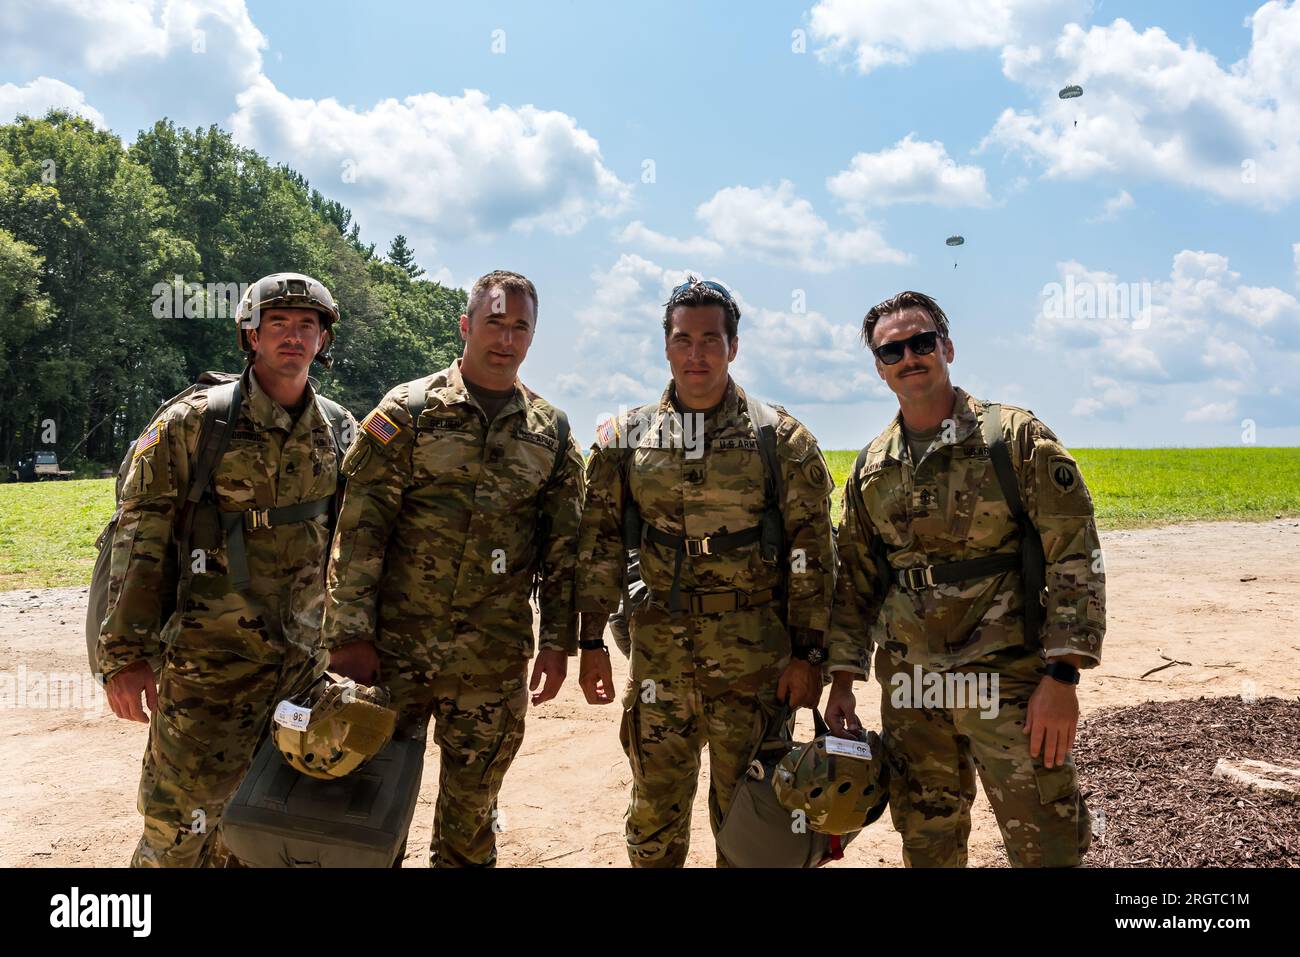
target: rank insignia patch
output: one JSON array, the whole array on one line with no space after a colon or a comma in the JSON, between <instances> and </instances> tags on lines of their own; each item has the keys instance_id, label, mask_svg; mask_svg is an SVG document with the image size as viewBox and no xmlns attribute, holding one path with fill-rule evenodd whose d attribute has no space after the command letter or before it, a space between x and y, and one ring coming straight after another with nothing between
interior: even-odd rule
<instances>
[{"instance_id":1,"label":"rank insignia patch","mask_svg":"<svg viewBox=\"0 0 1300 957\"><path fill-rule=\"evenodd\" d=\"M400 430L396 424L379 410L373 410L362 423L362 429L385 446L397 435Z\"/></svg>"}]
</instances>

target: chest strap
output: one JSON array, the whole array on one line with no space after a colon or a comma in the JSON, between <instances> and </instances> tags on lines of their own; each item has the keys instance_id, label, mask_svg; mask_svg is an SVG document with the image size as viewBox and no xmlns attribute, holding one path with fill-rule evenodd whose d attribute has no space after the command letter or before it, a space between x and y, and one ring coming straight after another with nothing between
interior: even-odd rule
<instances>
[{"instance_id":1,"label":"chest strap","mask_svg":"<svg viewBox=\"0 0 1300 957\"><path fill-rule=\"evenodd\" d=\"M1020 568L1021 560L1019 553L1007 553L941 564L912 567L898 570L894 576L897 585L911 591L918 591L938 585L955 583L967 580L988 577Z\"/></svg>"},{"instance_id":2,"label":"chest strap","mask_svg":"<svg viewBox=\"0 0 1300 957\"><path fill-rule=\"evenodd\" d=\"M331 513L334 497L330 495L320 499L270 509L221 512L220 517L227 544L228 579L233 590L244 592L250 582L244 532L302 522Z\"/></svg>"},{"instance_id":3,"label":"chest strap","mask_svg":"<svg viewBox=\"0 0 1300 957\"><path fill-rule=\"evenodd\" d=\"M680 584L684 556L711 555L758 543L762 534L762 525L757 525L740 531L694 539L666 532L647 522L643 527L645 538L656 544L676 549L673 580L669 597L670 612L677 613L687 610L682 602Z\"/></svg>"}]
</instances>

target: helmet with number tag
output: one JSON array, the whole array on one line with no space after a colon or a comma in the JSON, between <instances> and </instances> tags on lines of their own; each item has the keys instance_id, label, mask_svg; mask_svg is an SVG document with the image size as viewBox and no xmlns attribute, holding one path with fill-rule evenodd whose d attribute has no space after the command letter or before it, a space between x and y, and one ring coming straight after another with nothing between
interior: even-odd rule
<instances>
[{"instance_id":1,"label":"helmet with number tag","mask_svg":"<svg viewBox=\"0 0 1300 957\"><path fill-rule=\"evenodd\" d=\"M779 762L773 774L773 789L778 802L789 812L803 811L810 830L825 834L842 835L860 831L880 817L888 803L889 777L882 741L876 732L871 731L857 739L846 739L824 734L808 744L795 745Z\"/></svg>"},{"instance_id":2,"label":"helmet with number tag","mask_svg":"<svg viewBox=\"0 0 1300 957\"><path fill-rule=\"evenodd\" d=\"M275 712L273 736L276 745L288 763L302 773L315 778L328 779L343 777L372 759L390 740L396 724L396 713L390 706L390 696L385 688L360 685L351 679L327 672L307 693L279 704Z\"/></svg>"}]
</instances>

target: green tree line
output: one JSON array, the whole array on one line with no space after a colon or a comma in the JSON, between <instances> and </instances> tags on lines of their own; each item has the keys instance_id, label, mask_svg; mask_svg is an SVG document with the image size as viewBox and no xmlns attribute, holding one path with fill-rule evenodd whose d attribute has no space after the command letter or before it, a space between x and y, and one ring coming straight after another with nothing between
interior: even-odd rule
<instances>
[{"instance_id":1,"label":"green tree line","mask_svg":"<svg viewBox=\"0 0 1300 957\"><path fill-rule=\"evenodd\" d=\"M118 136L66 112L52 111L43 118L20 117L0 129L0 461L7 465L44 444L52 420L62 468L115 465L158 405L207 369L237 371L243 366L234 331L234 298L221 294L275 271L309 273L328 285L342 310L333 370L313 369L325 393L362 416L394 384L440 369L461 352L456 320L465 308L466 293L426 280L405 237L396 236L386 257L364 242L349 210L312 188L302 175L237 144L219 127L189 130L162 119L127 148Z\"/></svg>"}]
</instances>

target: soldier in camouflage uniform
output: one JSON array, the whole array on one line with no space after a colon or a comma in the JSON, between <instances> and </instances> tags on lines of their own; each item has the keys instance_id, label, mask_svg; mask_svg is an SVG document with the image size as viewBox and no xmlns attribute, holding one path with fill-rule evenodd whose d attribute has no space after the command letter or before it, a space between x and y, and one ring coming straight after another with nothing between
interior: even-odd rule
<instances>
[{"instance_id":1,"label":"soldier in camouflage uniform","mask_svg":"<svg viewBox=\"0 0 1300 957\"><path fill-rule=\"evenodd\" d=\"M625 832L630 862L637 867L681 867L686 859L702 749L707 743L710 756L710 822L716 835L755 748L775 722L783 700L794 707L815 705L822 689L823 636L828 627L834 565L830 510L831 478L813 435L783 409L755 404L727 373L737 351L739 309L723 286L693 278L675 289L665 308L664 333L673 379L658 402L601 425L587 466L588 496L579 539L578 605L583 617L580 682L589 703L613 701L609 658L602 637L607 618L618 607L627 563L622 521L627 503L634 502L643 524L638 560L649 597L631 616L631 662L620 735L634 778ZM776 488L771 490L758 431L764 408L775 421ZM759 536L765 518L775 523L777 542Z\"/></svg>"},{"instance_id":2,"label":"soldier in camouflage uniform","mask_svg":"<svg viewBox=\"0 0 1300 957\"><path fill-rule=\"evenodd\" d=\"M230 441L213 475L211 496L194 506L190 553L179 558L183 578L188 578L188 601L160 625L167 651L157 680L147 661L160 622L164 569L190 484L209 395L199 391L170 406L137 442L123 488L120 516L112 541L109 612L102 626L98 653L110 704L117 716L150 723L138 799L146 827L132 859L132 866L192 866L226 861L215 832L227 801L235 792L267 732L275 704L308 688L325 663L319 640L330 532L329 509L308 519L277 523L278 510L305 503L327 504L338 491L340 457L322 401L307 380L308 368L315 357L327 365L338 312L328 291L314 280L295 274L275 274L253 285L240 308L236 332L248 359L241 381L242 402ZM243 549L249 584L241 591L231 585L231 546L222 531L219 513L244 513ZM140 705L142 692L152 716L147 719Z\"/></svg>"},{"instance_id":3,"label":"soldier in camouflage uniform","mask_svg":"<svg viewBox=\"0 0 1300 957\"><path fill-rule=\"evenodd\" d=\"M866 449L845 486L843 518L838 533L839 568L828 648L833 684L825 717L835 731L859 728L851 683L868 673L872 648L882 693L883 734L893 770L892 818L903 839L907 866L965 866L976 770L997 817L1009 859L1014 866L1077 866L1090 843L1090 823L1070 753L1077 725L1079 669L1098 665L1104 629L1104 581L1092 502L1076 463L1049 428L1025 409L982 402L951 385L948 366L955 355L943 310L923 293L905 292L871 309L864 322L863 337L876 356L878 373L899 397L901 413ZM1000 484L990 451L1000 434L1015 472L1006 476L1042 544L1045 594L1025 595L1020 550L1024 536ZM978 706L958 688L974 689L974 681L996 691L996 708ZM1040 634L1026 634L1026 602L1040 602ZM941 680L955 695L924 697L921 686L936 687Z\"/></svg>"},{"instance_id":4,"label":"soldier in camouflage uniform","mask_svg":"<svg viewBox=\"0 0 1300 957\"><path fill-rule=\"evenodd\" d=\"M561 412L519 382L517 373L532 340L538 308L534 284L516 273L497 271L476 281L461 321L464 357L438 373L392 389L365 420L343 464L348 484L330 566L325 635L334 671L388 687L399 713L398 734L424 738L431 717L440 754L440 778L430 857L431 867L492 866L496 862L497 797L505 775L522 742L529 689L535 705L555 697L577 646L577 617L572 603L576 540L583 495L583 459ZM537 577L541 645L529 686L525 685L534 642L529 594Z\"/></svg>"}]
</instances>

